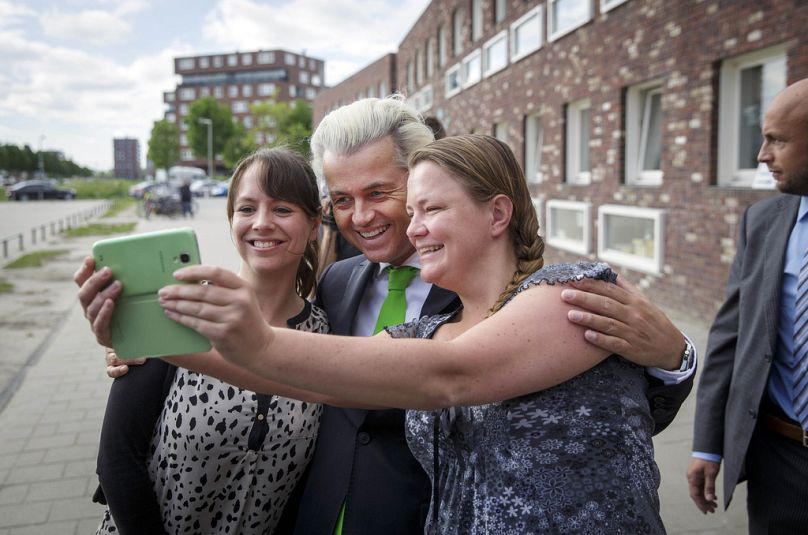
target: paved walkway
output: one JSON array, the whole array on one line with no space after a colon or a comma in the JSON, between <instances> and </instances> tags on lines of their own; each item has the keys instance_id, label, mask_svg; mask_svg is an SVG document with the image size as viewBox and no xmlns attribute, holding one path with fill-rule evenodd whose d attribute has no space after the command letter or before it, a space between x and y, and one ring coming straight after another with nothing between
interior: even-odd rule
<instances>
[{"instance_id":1,"label":"paved walkway","mask_svg":"<svg viewBox=\"0 0 808 535\"><path fill-rule=\"evenodd\" d=\"M49 265L49 276L1 274L7 280L10 276L26 278L23 292L34 292L27 295L31 302L42 302L46 295L53 303L47 308L54 314L48 332L36 331L36 343L28 342L27 365L13 377L7 398L0 403L0 535L94 534L103 509L89 499L96 486L95 465L98 438L110 381L105 376L101 354L76 303L70 275L89 249L92 238L58 244L72 251L66 258ZM661 490L662 515L670 534L733 534L746 532L744 509L745 494L743 486L738 490L731 511L703 517L689 501L684 474L689 457L694 401L692 394L674 424L655 440L656 456L663 478ZM211 202L193 222L199 236L203 259L233 268L237 263L223 217L224 207ZM677 314L672 314L678 325L693 338L702 354L706 341L707 325ZM152 230L169 225L178 226L185 222L154 219L139 224L138 231ZM0 313L5 317L11 297L0 295ZM10 357L8 344L0 344L0 362ZM0 340L4 340L12 328L0 329ZM25 295L15 297L24 301Z\"/></svg>"}]
</instances>

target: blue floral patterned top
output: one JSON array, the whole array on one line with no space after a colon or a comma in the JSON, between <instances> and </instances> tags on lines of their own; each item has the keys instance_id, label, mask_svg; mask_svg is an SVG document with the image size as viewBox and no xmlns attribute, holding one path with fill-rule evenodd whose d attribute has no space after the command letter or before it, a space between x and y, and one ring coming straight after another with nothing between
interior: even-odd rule
<instances>
[{"instance_id":1,"label":"blue floral patterned top","mask_svg":"<svg viewBox=\"0 0 808 535\"><path fill-rule=\"evenodd\" d=\"M437 526L432 510L427 521L426 533L477 535L520 535L545 533L652 534L666 533L659 514L658 486L660 481L651 439L653 424L645 394L647 386L643 369L613 354L591 369L566 382L549 389L513 399L480 406L456 407L434 411L407 411L407 440L413 453L433 480L433 509L438 502ZM541 283L556 284L586 277L614 281L616 276L606 264L578 263L547 266L531 275L514 294ZM388 329L392 336L428 338L453 315L428 317ZM437 448L439 463L433 463Z\"/></svg>"}]
</instances>

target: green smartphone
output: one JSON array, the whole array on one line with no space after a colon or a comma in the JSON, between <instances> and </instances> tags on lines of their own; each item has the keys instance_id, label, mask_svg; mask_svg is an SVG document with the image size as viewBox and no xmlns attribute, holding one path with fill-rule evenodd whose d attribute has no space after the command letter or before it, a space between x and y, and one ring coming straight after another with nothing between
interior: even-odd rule
<instances>
[{"instance_id":1,"label":"green smartphone","mask_svg":"<svg viewBox=\"0 0 808 535\"><path fill-rule=\"evenodd\" d=\"M195 331L168 318L160 306L157 291L164 286L179 283L173 277L173 272L182 267L199 264L200 258L196 236L192 228L180 228L102 240L95 243L92 249L96 271L106 266L112 270L113 278L123 283L123 291L116 301L111 323L112 344L119 358L154 357L204 352L210 350L211 344L207 339Z\"/></svg>"}]
</instances>

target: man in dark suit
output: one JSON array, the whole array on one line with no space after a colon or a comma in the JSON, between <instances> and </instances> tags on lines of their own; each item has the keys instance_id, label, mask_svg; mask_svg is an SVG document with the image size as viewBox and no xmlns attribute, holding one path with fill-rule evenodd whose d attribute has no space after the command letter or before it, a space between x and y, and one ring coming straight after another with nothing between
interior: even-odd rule
<instances>
[{"instance_id":1,"label":"man in dark suit","mask_svg":"<svg viewBox=\"0 0 808 535\"><path fill-rule=\"evenodd\" d=\"M736 255L730 273L725 300L711 328L705 363L698 391L694 433L693 456L687 475L692 499L703 513L714 512L716 506L715 481L722 461L724 465L724 508L728 506L737 482L747 479L749 533L806 533L808 526L808 438L805 419L801 419L799 407L805 396L803 375L808 364L800 359L804 341L795 327L800 324L801 273L808 248L808 78L791 85L774 98L766 113L763 125L763 144L757 158L768 166L782 195L771 197L748 207L741 221Z\"/></svg>"},{"instance_id":2,"label":"man in dark suit","mask_svg":"<svg viewBox=\"0 0 808 535\"><path fill-rule=\"evenodd\" d=\"M335 110L323 119L312 139L313 166L319 178L327 183L337 225L346 238L365 254L333 264L322 276L317 295L318 303L326 310L335 334L371 336L387 291L387 265L419 267L418 258L405 233L410 220L405 209L408 156L415 150L432 140L432 133L400 98L365 99ZM422 532L429 506L430 486L427 476L408 449L404 433L404 413L400 410L368 411L325 407L313 458L304 481L299 484L299 500L287 506L286 521L297 510L294 533L298 535L364 534L409 535ZM661 322L654 352L638 351L636 342L626 357L642 364L680 366L687 347L684 337L670 322ZM458 305L455 295L421 281L417 275L406 289L406 321L448 310ZM671 421L688 391L693 377L665 388L659 380L651 395L659 430ZM636 303L638 322L660 312L647 301Z\"/></svg>"}]
</instances>

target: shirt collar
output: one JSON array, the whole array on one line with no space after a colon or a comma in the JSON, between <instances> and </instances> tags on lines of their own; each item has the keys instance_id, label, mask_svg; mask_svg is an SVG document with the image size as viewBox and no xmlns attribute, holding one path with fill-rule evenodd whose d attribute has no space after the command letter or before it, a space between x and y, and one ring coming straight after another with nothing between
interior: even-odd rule
<instances>
[{"instance_id":1,"label":"shirt collar","mask_svg":"<svg viewBox=\"0 0 808 535\"><path fill-rule=\"evenodd\" d=\"M416 268L420 270L421 268L420 259L417 252L413 252L413 254L404 261L400 266L410 266ZM387 267L393 265L385 262L379 262L379 270L376 276L381 275Z\"/></svg>"},{"instance_id":2,"label":"shirt collar","mask_svg":"<svg viewBox=\"0 0 808 535\"><path fill-rule=\"evenodd\" d=\"M808 216L808 196L801 196L801 200L799 208L797 221L805 221Z\"/></svg>"}]
</instances>

